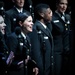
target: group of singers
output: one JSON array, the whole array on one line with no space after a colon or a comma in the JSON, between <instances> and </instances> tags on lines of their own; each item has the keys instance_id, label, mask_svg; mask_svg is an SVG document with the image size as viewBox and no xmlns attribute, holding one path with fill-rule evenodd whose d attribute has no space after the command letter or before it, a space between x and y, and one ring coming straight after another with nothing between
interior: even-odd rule
<instances>
[{"instance_id":1,"label":"group of singers","mask_svg":"<svg viewBox=\"0 0 75 75\"><path fill-rule=\"evenodd\" d=\"M14 5L12 8L6 11L5 11L3 6L0 7L0 75L71 75L70 72L70 68L69 64L70 58L70 37L70 25L71 20L70 16L72 15L66 13L66 12L68 5L68 1L66 0L57 0L56 3L56 8L55 12L53 12L48 4L42 3L37 4L35 8L34 6L34 21L32 15L32 13L31 12L24 9L25 0L12 0L12 1Z\"/></svg>"}]
</instances>

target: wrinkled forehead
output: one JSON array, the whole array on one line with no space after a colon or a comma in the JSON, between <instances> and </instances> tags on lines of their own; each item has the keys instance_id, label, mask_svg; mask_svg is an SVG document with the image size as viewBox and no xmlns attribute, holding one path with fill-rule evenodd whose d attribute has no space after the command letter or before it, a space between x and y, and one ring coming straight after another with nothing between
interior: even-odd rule
<instances>
[{"instance_id":1,"label":"wrinkled forehead","mask_svg":"<svg viewBox=\"0 0 75 75\"><path fill-rule=\"evenodd\" d=\"M67 4L69 2L66 0L59 0L59 3L63 3Z\"/></svg>"}]
</instances>

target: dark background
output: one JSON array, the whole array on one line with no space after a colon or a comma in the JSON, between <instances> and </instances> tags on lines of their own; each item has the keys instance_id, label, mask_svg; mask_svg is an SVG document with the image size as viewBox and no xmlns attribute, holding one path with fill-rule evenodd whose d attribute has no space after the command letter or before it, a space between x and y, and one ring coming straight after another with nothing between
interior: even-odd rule
<instances>
[{"instance_id":1,"label":"dark background","mask_svg":"<svg viewBox=\"0 0 75 75\"><path fill-rule=\"evenodd\" d=\"M45 3L50 5L51 10L52 8L53 13L56 8L55 3L56 5L56 0L25 0L25 4L24 8L28 10L29 6L29 2L32 1L33 8L35 8L36 4L41 3ZM4 4L5 10L6 10L10 9L13 5L12 0L1 0L3 1L5 5ZM68 0L69 2L68 8L67 12L70 11L71 1L73 0Z\"/></svg>"},{"instance_id":2,"label":"dark background","mask_svg":"<svg viewBox=\"0 0 75 75\"><path fill-rule=\"evenodd\" d=\"M53 10L55 7L55 1L57 0L31 0L34 8L36 4L41 3L46 3L50 5ZM5 4L5 8L6 10L10 9L13 5L12 0L0 0L3 1ZM25 8L27 8L29 4L28 5L28 1L31 1L29 0L25 0Z\"/></svg>"},{"instance_id":3,"label":"dark background","mask_svg":"<svg viewBox=\"0 0 75 75\"><path fill-rule=\"evenodd\" d=\"M74 0L67 0L69 1L68 10L67 8L67 12L68 14L71 10L71 36L70 34L71 38L70 40L71 42L71 51L70 64L71 74L69 75L75 75L75 61L74 63L75 59L75 4ZM56 0L32 0L32 4L34 9L35 7L38 3L45 3L50 5L50 7L52 10L54 12L56 8L56 4L55 6L56 2ZM5 10L9 10L12 6L13 8L13 5L12 0L1 0L4 2L4 6ZM25 4L24 8L27 10L29 10L29 5L28 0L25 0Z\"/></svg>"},{"instance_id":4,"label":"dark background","mask_svg":"<svg viewBox=\"0 0 75 75\"><path fill-rule=\"evenodd\" d=\"M66 12L69 13L71 10L71 35L70 33L71 39L70 38L71 44L71 51L70 62L70 66L71 74L69 75L75 75L75 61L74 63L75 59L74 56L75 58L75 4L74 0L68 0L69 4L68 3L68 8ZM56 8L56 0L32 0L32 4L34 9L35 7L38 3L46 3L50 5L50 7L52 10L54 12ZM5 10L9 10L13 5L12 0L1 0L4 1L5 5ZM29 5L28 0L25 0L25 4L24 8L27 10L29 10Z\"/></svg>"}]
</instances>

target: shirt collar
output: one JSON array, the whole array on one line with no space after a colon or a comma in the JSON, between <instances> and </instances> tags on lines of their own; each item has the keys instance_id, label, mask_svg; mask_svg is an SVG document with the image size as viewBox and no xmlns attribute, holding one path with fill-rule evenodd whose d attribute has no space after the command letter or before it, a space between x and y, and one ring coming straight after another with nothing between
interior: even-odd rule
<instances>
[{"instance_id":1,"label":"shirt collar","mask_svg":"<svg viewBox=\"0 0 75 75\"><path fill-rule=\"evenodd\" d=\"M39 21L46 30L47 26L43 23L40 21Z\"/></svg>"},{"instance_id":2,"label":"shirt collar","mask_svg":"<svg viewBox=\"0 0 75 75\"><path fill-rule=\"evenodd\" d=\"M60 14L62 13L60 13L56 10L55 12L60 16L64 15L63 16L66 14L64 13Z\"/></svg>"},{"instance_id":3,"label":"shirt collar","mask_svg":"<svg viewBox=\"0 0 75 75\"><path fill-rule=\"evenodd\" d=\"M15 7L19 13L22 13L23 12L23 8L19 9L16 7Z\"/></svg>"},{"instance_id":4,"label":"shirt collar","mask_svg":"<svg viewBox=\"0 0 75 75\"><path fill-rule=\"evenodd\" d=\"M21 34L24 38L25 40L26 38L26 36L22 31Z\"/></svg>"}]
</instances>

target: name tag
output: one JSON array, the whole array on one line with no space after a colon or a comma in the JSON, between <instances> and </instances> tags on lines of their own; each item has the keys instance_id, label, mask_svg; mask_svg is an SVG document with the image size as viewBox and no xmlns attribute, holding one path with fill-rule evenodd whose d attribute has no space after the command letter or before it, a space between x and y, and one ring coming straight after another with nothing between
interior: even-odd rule
<instances>
[{"instance_id":1,"label":"name tag","mask_svg":"<svg viewBox=\"0 0 75 75\"><path fill-rule=\"evenodd\" d=\"M23 46L23 43L20 43L20 46Z\"/></svg>"},{"instance_id":2,"label":"name tag","mask_svg":"<svg viewBox=\"0 0 75 75\"><path fill-rule=\"evenodd\" d=\"M44 36L44 39L48 39L48 37L46 36Z\"/></svg>"},{"instance_id":3,"label":"name tag","mask_svg":"<svg viewBox=\"0 0 75 75\"><path fill-rule=\"evenodd\" d=\"M39 31L36 33L40 34L43 32Z\"/></svg>"},{"instance_id":4,"label":"name tag","mask_svg":"<svg viewBox=\"0 0 75 75\"><path fill-rule=\"evenodd\" d=\"M56 21L52 21L55 23L59 22L59 20L54 20Z\"/></svg>"}]
</instances>

